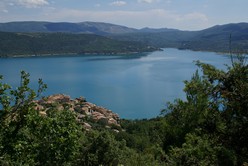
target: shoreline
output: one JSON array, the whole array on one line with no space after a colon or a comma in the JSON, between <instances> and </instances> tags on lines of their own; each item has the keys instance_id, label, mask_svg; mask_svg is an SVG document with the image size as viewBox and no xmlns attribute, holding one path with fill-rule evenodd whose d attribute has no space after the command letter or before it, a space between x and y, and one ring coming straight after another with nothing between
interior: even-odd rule
<instances>
[{"instance_id":1,"label":"shoreline","mask_svg":"<svg viewBox=\"0 0 248 166\"><path fill-rule=\"evenodd\" d=\"M18 55L4 56L0 56L0 60L2 58L22 58L39 57L51 57L58 56L56 57L64 56L73 55L71 56L76 56L93 55L120 55L131 54L148 53L156 51L160 51L158 50L153 50L155 51L139 52L121 52L117 53L119 52L114 53L112 52L106 53L102 52L104 53L98 53L94 52L90 53L62 53L48 54L44 54L32 55L28 54Z\"/></svg>"},{"instance_id":2,"label":"shoreline","mask_svg":"<svg viewBox=\"0 0 248 166\"><path fill-rule=\"evenodd\" d=\"M33 53L33 55L29 54L13 55L7 55L1 56L0 54L0 59L3 58L22 58L39 57L50 57L59 56L57 57L62 56L66 56L70 55L75 56L94 55L118 55L133 54L146 53L150 53L156 51L162 51L162 50L160 47L159 49L155 49L150 51L145 51L141 52L137 51L123 52L87 52L77 53L73 52L63 53L47 53L34 55Z\"/></svg>"}]
</instances>

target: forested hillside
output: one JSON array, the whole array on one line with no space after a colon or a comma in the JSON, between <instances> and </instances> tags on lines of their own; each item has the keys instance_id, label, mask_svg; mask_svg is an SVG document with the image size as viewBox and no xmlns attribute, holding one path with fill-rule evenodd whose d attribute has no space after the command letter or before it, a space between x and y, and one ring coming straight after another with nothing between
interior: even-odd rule
<instances>
[{"instance_id":1,"label":"forested hillside","mask_svg":"<svg viewBox=\"0 0 248 166\"><path fill-rule=\"evenodd\" d=\"M198 67L203 73L201 76L197 70L189 81L185 81L185 88L186 100L177 99L172 103L168 103L160 116L154 119L134 120L120 120L121 126L106 126L102 121L94 124L89 114L81 115L79 122L76 118L76 114L67 103L61 104L46 102L46 97L42 100L47 103L48 108L37 107L33 100L40 96L47 86L40 79L37 92L29 88L29 74L22 72L21 75L20 87L16 88L11 88L0 76L0 165L76 165L83 165L87 166L100 165L125 165L129 166L144 165L150 166L173 165L181 165L188 166L197 165L201 166L216 165L224 166L229 165L237 165L239 166L248 164L248 88L248 67L243 56L238 56L238 60L233 58L232 66L227 67L225 71L218 69L210 65L197 62ZM89 130L82 125L81 121L91 123L93 127ZM79 107L77 110L82 111Z\"/></svg>"},{"instance_id":2,"label":"forested hillside","mask_svg":"<svg viewBox=\"0 0 248 166\"><path fill-rule=\"evenodd\" d=\"M42 54L78 53L91 52L100 53L109 52L107 53L134 52L152 51L156 48L169 48L188 49L200 51L229 52L231 46L233 51L240 50L247 52L248 50L248 23L237 23L233 24L219 25L202 30L196 31L183 31L175 29L164 28L156 29L148 28L138 29L130 28L123 26L105 23L93 22L72 23L64 22L57 23L47 22L11 22L9 23L0 23L0 51L1 55L8 55L27 54L31 55ZM13 32L12 34L6 32Z\"/></svg>"},{"instance_id":3,"label":"forested hillside","mask_svg":"<svg viewBox=\"0 0 248 166\"><path fill-rule=\"evenodd\" d=\"M133 41L120 41L106 37L90 34L81 34L59 33L18 33L0 32L0 57L18 56L33 55L35 56L40 55L73 54L96 53L119 53L142 52L147 52L157 50L157 48Z\"/></svg>"},{"instance_id":4,"label":"forested hillside","mask_svg":"<svg viewBox=\"0 0 248 166\"><path fill-rule=\"evenodd\" d=\"M170 47L182 49L188 49L200 51L228 52L230 50L229 45L230 40L234 51L241 50L248 51L248 23L238 23L236 24L232 24L220 25L216 26L206 29L198 31L183 31L175 30L155 32L151 33L152 32L144 32L120 34L114 34L111 36L115 39L127 41L135 41L142 42L146 44L158 47L163 47L165 48Z\"/></svg>"}]
</instances>

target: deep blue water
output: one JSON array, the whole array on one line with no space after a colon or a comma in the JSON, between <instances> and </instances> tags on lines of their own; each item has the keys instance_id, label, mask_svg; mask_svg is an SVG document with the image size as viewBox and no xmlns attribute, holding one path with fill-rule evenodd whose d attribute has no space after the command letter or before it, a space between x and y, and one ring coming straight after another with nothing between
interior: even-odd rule
<instances>
[{"instance_id":1,"label":"deep blue water","mask_svg":"<svg viewBox=\"0 0 248 166\"><path fill-rule=\"evenodd\" d=\"M202 62L209 63L221 69L225 69L224 64L230 64L230 60L228 56L218 54L209 52L196 52L187 50L165 49L165 50L146 54L120 55L94 55L47 57L8 58L0 58L0 75L4 75L4 82L8 83L14 87L18 85L20 81L20 71L23 70L31 74L31 86L36 89L38 78L42 78L45 83L48 84L48 88L44 95L59 93L70 95L72 98L84 96L88 101L107 108L119 114L123 118L136 119L157 117L160 113L161 109L165 108L166 102L171 101L177 98L184 98L183 88L184 88L183 80L189 80L197 68L194 62L196 60L201 60Z\"/></svg>"}]
</instances>

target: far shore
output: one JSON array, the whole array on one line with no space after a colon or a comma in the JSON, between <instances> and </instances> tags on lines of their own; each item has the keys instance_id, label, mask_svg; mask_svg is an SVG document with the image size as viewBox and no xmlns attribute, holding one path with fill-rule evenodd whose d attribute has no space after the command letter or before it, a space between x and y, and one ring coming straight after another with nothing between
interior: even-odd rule
<instances>
[{"instance_id":1,"label":"far shore","mask_svg":"<svg viewBox=\"0 0 248 166\"><path fill-rule=\"evenodd\" d=\"M99 52L100 53L96 52L87 52L85 53L62 53L46 54L41 54L33 55L29 54L15 55L9 55L1 56L0 54L0 58L17 58L34 57L41 57L58 56L63 56L70 55L74 56L89 55L119 55L132 54L145 53L149 53L147 52L101 52L103 53ZM160 50L153 50L156 51L162 51ZM154 51L150 51L148 52L152 52Z\"/></svg>"},{"instance_id":2,"label":"far shore","mask_svg":"<svg viewBox=\"0 0 248 166\"><path fill-rule=\"evenodd\" d=\"M69 56L67 55L75 56L92 55L120 55L131 54L148 53L156 51L161 51L167 48L159 48L159 49L151 51L137 52L138 51L132 52L87 52L77 53L73 52L63 53L56 53L48 54L48 53L33 55L35 54L30 54L12 55L7 55L1 56L0 54L0 58L18 58L35 57L42 57L63 56ZM176 48L174 49L183 50L189 50L199 52L212 52L223 55L237 55L241 53L235 52L230 53L229 51L216 51L206 50L202 50L186 49Z\"/></svg>"}]
</instances>

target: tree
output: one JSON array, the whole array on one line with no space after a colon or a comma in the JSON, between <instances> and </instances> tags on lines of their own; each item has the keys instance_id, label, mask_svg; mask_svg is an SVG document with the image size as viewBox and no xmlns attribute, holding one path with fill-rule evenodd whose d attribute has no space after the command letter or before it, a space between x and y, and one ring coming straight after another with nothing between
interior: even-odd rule
<instances>
[{"instance_id":1,"label":"tree","mask_svg":"<svg viewBox=\"0 0 248 166\"><path fill-rule=\"evenodd\" d=\"M0 103L2 108L0 116L1 123L0 130L0 164L3 165L68 165L72 164L76 161L81 144L84 135L82 131L82 127L77 123L74 112L66 110L60 112L52 109L47 111L45 116L40 114L40 112L35 109L35 105L32 101L42 93L46 86L40 78L37 93L29 87L29 74L22 71L21 74L21 85L15 91L8 85L0 82L0 96L1 98Z\"/></svg>"},{"instance_id":2,"label":"tree","mask_svg":"<svg viewBox=\"0 0 248 166\"><path fill-rule=\"evenodd\" d=\"M234 165L236 164L236 160L235 156L232 151L229 150L222 146L215 138L208 135L200 135L200 136L195 133L190 133L185 136L186 141L182 145L182 147L173 147L170 151L169 155L167 157L167 164L170 165L199 166L220 165Z\"/></svg>"},{"instance_id":3,"label":"tree","mask_svg":"<svg viewBox=\"0 0 248 166\"><path fill-rule=\"evenodd\" d=\"M226 71L217 69L212 65L196 62L202 71L201 75L197 72L195 73L190 81L185 81L185 86L186 100L177 100L173 103L168 103L167 107L164 111L165 119L168 123L169 127L165 133L164 140L164 148L168 153L172 146L172 150L169 152L176 154L175 151L182 153L186 155L188 152L189 145L194 144L193 139L200 140L200 143L204 143L214 149L219 146L227 152L224 156L233 161L231 163L235 165L236 161L239 166L248 160L248 147L245 140L248 140L248 66L245 62L245 58L242 57L232 64L232 66L228 66ZM217 164L223 162L223 156L217 156L216 160ZM215 142L207 141L212 139L216 140ZM211 153L207 154L203 154L206 156L211 155ZM195 154L197 159L201 158ZM197 137L195 137L195 133L197 133ZM198 165L203 161L199 161ZM193 158L189 158L190 161Z\"/></svg>"},{"instance_id":4,"label":"tree","mask_svg":"<svg viewBox=\"0 0 248 166\"><path fill-rule=\"evenodd\" d=\"M128 150L128 149L125 144L125 141L116 141L114 137L114 135L107 131L97 131L89 133L88 134L88 141L90 142L87 142L82 150L81 157L81 165L86 165L90 166L95 165L111 165L116 166L114 165L122 164L122 161L125 155L124 152Z\"/></svg>"}]
</instances>

